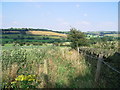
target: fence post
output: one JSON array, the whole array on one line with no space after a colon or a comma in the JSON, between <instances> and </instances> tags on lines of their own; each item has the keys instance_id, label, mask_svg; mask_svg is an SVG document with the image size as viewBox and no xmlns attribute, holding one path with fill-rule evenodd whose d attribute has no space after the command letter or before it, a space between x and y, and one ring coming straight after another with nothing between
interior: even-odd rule
<instances>
[{"instance_id":1,"label":"fence post","mask_svg":"<svg viewBox=\"0 0 120 90\"><path fill-rule=\"evenodd\" d=\"M77 47L78 54L79 56L79 47Z\"/></svg>"},{"instance_id":2,"label":"fence post","mask_svg":"<svg viewBox=\"0 0 120 90\"><path fill-rule=\"evenodd\" d=\"M48 88L48 60L45 59L44 62L44 75L45 87Z\"/></svg>"},{"instance_id":3,"label":"fence post","mask_svg":"<svg viewBox=\"0 0 120 90\"><path fill-rule=\"evenodd\" d=\"M101 67L103 58L103 54L99 54L99 58L98 59L96 72L95 77L95 82L97 83L99 79Z\"/></svg>"},{"instance_id":4,"label":"fence post","mask_svg":"<svg viewBox=\"0 0 120 90\"><path fill-rule=\"evenodd\" d=\"M44 73L47 74L48 74L48 60L45 59L44 62Z\"/></svg>"}]
</instances>

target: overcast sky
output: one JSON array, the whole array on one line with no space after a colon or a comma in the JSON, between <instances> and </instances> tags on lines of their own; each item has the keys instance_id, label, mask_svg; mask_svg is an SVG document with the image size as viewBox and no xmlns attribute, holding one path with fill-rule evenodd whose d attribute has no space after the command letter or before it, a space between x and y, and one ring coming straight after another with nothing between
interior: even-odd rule
<instances>
[{"instance_id":1,"label":"overcast sky","mask_svg":"<svg viewBox=\"0 0 120 90\"><path fill-rule=\"evenodd\" d=\"M19 28L40 28L56 30L67 31L72 27L74 27L82 31L103 31L118 30L118 3L116 2L3 2L2 5L2 16L0 16L0 17L2 20L2 28L8 28L12 27Z\"/></svg>"}]
</instances>

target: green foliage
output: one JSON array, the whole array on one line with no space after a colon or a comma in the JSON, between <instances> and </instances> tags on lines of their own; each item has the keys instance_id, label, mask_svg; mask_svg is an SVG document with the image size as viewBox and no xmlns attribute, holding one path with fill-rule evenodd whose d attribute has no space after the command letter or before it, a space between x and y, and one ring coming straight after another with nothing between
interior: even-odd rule
<instances>
[{"instance_id":1,"label":"green foliage","mask_svg":"<svg viewBox=\"0 0 120 90\"><path fill-rule=\"evenodd\" d=\"M71 47L75 49L80 46L84 46L88 45L88 40L86 38L85 34L82 32L74 28L72 28L71 30L70 28L70 33L68 34L68 38L72 43L71 42Z\"/></svg>"},{"instance_id":2,"label":"green foliage","mask_svg":"<svg viewBox=\"0 0 120 90\"><path fill-rule=\"evenodd\" d=\"M61 48L53 46L49 47L45 47L41 48L40 47L36 48L35 47L29 48L18 46L21 48L18 48L10 50L3 50L2 53L3 60L2 61L3 79L4 86L7 88L11 88L10 87L17 89L15 88L38 88L36 84L40 84L44 82L42 78L43 73L40 73L38 76L37 72L40 70L44 70L43 66L44 62L42 61L47 60L48 60L48 72L49 84L50 82L53 86L54 84L54 88L62 88L67 87L71 88L75 87L92 87L92 84L90 84L93 80L90 75L90 77L85 79L84 80L76 78L79 73L77 74L79 66L81 66L82 72L83 75L89 72L88 71L87 69L89 69L84 62L80 59L79 61L81 65L76 66L78 65L75 64L77 61L76 55L74 59L73 57L71 62L71 60L69 60L75 53L71 51L70 53L69 48ZM18 69L16 77L13 78L11 82L9 79L8 80L10 74L8 73L7 75L7 71L10 67L11 70L11 66L16 62L19 69ZM30 75L36 75L35 80L32 78L34 80L30 81L28 80L31 79L27 77ZM85 81L90 81L88 80L92 80L88 83ZM76 83L74 80L74 79L78 81ZM84 81L84 85L82 84ZM38 66L40 65L41 67ZM81 75L80 77L82 78ZM40 81L39 83L37 82ZM49 87L51 87L50 85ZM63 54L65 55L62 55ZM77 83L78 82L80 83ZM82 86L79 86L80 85Z\"/></svg>"},{"instance_id":3,"label":"green foliage","mask_svg":"<svg viewBox=\"0 0 120 90\"><path fill-rule=\"evenodd\" d=\"M15 78L15 80L9 83L4 84L3 86L6 88L36 88L36 87L38 84L39 79L38 81L35 75L19 75L19 76Z\"/></svg>"},{"instance_id":4,"label":"green foliage","mask_svg":"<svg viewBox=\"0 0 120 90\"><path fill-rule=\"evenodd\" d=\"M119 47L118 46L119 42L117 41L107 41L105 42L98 42L94 44L93 44L89 47L97 48L106 49L110 50L108 49L113 49L117 50Z\"/></svg>"}]
</instances>

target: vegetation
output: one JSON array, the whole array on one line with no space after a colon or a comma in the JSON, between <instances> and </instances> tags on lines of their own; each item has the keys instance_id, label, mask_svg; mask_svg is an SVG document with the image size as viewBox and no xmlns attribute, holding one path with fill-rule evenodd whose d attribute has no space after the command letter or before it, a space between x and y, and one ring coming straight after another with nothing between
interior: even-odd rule
<instances>
[{"instance_id":1,"label":"vegetation","mask_svg":"<svg viewBox=\"0 0 120 90\"><path fill-rule=\"evenodd\" d=\"M116 35L108 35L111 34L117 34L117 32L110 31L106 32L88 32L84 33L74 28L73 28L68 32L55 31L44 29L20 28L11 28L9 29L2 29L2 34L0 37L2 40L2 73L0 72L2 76L2 88L92 88L115 87L119 87L119 75L114 72L110 69L104 65L103 65L102 69L101 78L99 81L99 85L94 82L96 69L97 65L97 60L92 58L89 58L83 55L83 53L78 53L75 49L78 47L84 52L92 56L99 56L100 52L104 54L105 63L107 61L108 64L112 66L119 70L120 68L118 64L119 64L120 49L118 46L119 41L119 37L116 37Z\"/></svg>"},{"instance_id":2,"label":"vegetation","mask_svg":"<svg viewBox=\"0 0 120 90\"><path fill-rule=\"evenodd\" d=\"M67 40L67 36L69 33L69 36L71 32L70 32L54 31L46 29L40 29L24 28L11 28L7 29L1 29L2 31L2 35L0 35L0 38L2 38L2 45L9 43L13 43L22 45L26 44L27 45L33 44L31 45L36 45L37 42L38 43L43 43L41 44L48 43L60 43L60 44L64 42L70 42L70 40ZM107 41L113 41L119 39L119 37L115 37L117 36L117 32L113 31L108 31L104 32L102 31L100 32L87 32L83 33L84 35L83 37L88 39L87 41L89 40L90 41L89 43L87 42L85 43L90 44L94 44L98 42ZM72 45L73 43L70 44L74 47L76 46ZM82 42L84 40L83 38ZM115 35L116 33L116 36ZM37 44L38 45L40 44Z\"/></svg>"},{"instance_id":3,"label":"vegetation","mask_svg":"<svg viewBox=\"0 0 120 90\"><path fill-rule=\"evenodd\" d=\"M46 87L46 83L44 79L45 75L44 60L47 60L48 62L48 82L47 87L52 88L62 88L66 87L73 88L91 88L95 87L93 84L94 80L92 75L90 71L90 66L85 61L84 57L78 55L77 52L68 48L51 47L47 47L45 48L26 48L8 50L4 50L2 51L3 55L2 57L3 59L2 63L3 63L2 67L3 71L2 76L3 74L3 87L10 88L10 87L19 88L42 88ZM35 75L35 77L30 77L31 75Z\"/></svg>"},{"instance_id":4,"label":"vegetation","mask_svg":"<svg viewBox=\"0 0 120 90\"><path fill-rule=\"evenodd\" d=\"M70 33L68 34L68 38L72 43L71 42L71 47L75 49L78 47L82 46L86 46L88 43L86 37L85 39L85 34L82 32L74 28L72 28L71 30L70 28Z\"/></svg>"}]
</instances>

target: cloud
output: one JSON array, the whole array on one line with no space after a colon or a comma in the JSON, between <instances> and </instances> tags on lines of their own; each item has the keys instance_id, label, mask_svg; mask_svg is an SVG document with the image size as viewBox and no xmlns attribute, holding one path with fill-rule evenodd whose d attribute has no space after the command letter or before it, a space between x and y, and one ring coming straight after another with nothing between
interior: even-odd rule
<instances>
[{"instance_id":1,"label":"cloud","mask_svg":"<svg viewBox=\"0 0 120 90\"><path fill-rule=\"evenodd\" d=\"M62 18L58 18L57 17L56 21L60 22L65 20Z\"/></svg>"},{"instance_id":2,"label":"cloud","mask_svg":"<svg viewBox=\"0 0 120 90\"><path fill-rule=\"evenodd\" d=\"M32 2L36 0L24 0L27 1L29 1Z\"/></svg>"},{"instance_id":3,"label":"cloud","mask_svg":"<svg viewBox=\"0 0 120 90\"><path fill-rule=\"evenodd\" d=\"M2 18L4 17L0 15L0 20L4 19Z\"/></svg>"},{"instance_id":4,"label":"cloud","mask_svg":"<svg viewBox=\"0 0 120 90\"><path fill-rule=\"evenodd\" d=\"M88 21L78 21L80 22L76 22L76 24L81 25L90 25L92 24Z\"/></svg>"},{"instance_id":5,"label":"cloud","mask_svg":"<svg viewBox=\"0 0 120 90\"><path fill-rule=\"evenodd\" d=\"M56 19L59 24L62 25L69 26L71 24L69 22L62 18L57 18L59 19Z\"/></svg>"},{"instance_id":6,"label":"cloud","mask_svg":"<svg viewBox=\"0 0 120 90\"><path fill-rule=\"evenodd\" d=\"M79 8L81 6L78 4L76 4L76 7Z\"/></svg>"},{"instance_id":7,"label":"cloud","mask_svg":"<svg viewBox=\"0 0 120 90\"><path fill-rule=\"evenodd\" d=\"M85 16L85 17L89 15L85 13L85 14L82 15Z\"/></svg>"},{"instance_id":8,"label":"cloud","mask_svg":"<svg viewBox=\"0 0 120 90\"><path fill-rule=\"evenodd\" d=\"M110 30L108 31L114 30L118 30L118 23L116 22L95 22L83 21L79 21L77 22L72 24L72 26L82 31L107 31Z\"/></svg>"},{"instance_id":9,"label":"cloud","mask_svg":"<svg viewBox=\"0 0 120 90\"><path fill-rule=\"evenodd\" d=\"M74 27L79 30L84 31L88 31L92 29L92 23L88 21L78 21L74 23L73 22L72 27Z\"/></svg>"},{"instance_id":10,"label":"cloud","mask_svg":"<svg viewBox=\"0 0 120 90\"><path fill-rule=\"evenodd\" d=\"M101 22L96 24L95 25L96 29L103 30L118 30L118 23L116 22Z\"/></svg>"},{"instance_id":11,"label":"cloud","mask_svg":"<svg viewBox=\"0 0 120 90\"><path fill-rule=\"evenodd\" d=\"M38 4L34 6L38 7L36 8L41 8L43 6Z\"/></svg>"},{"instance_id":12,"label":"cloud","mask_svg":"<svg viewBox=\"0 0 120 90\"><path fill-rule=\"evenodd\" d=\"M69 23L65 21L60 24L65 25L67 25L68 27Z\"/></svg>"},{"instance_id":13,"label":"cloud","mask_svg":"<svg viewBox=\"0 0 120 90\"><path fill-rule=\"evenodd\" d=\"M12 24L16 25L20 24L16 21L13 21Z\"/></svg>"},{"instance_id":14,"label":"cloud","mask_svg":"<svg viewBox=\"0 0 120 90\"><path fill-rule=\"evenodd\" d=\"M48 12L47 10L46 15L51 15L52 14L49 10Z\"/></svg>"}]
</instances>

